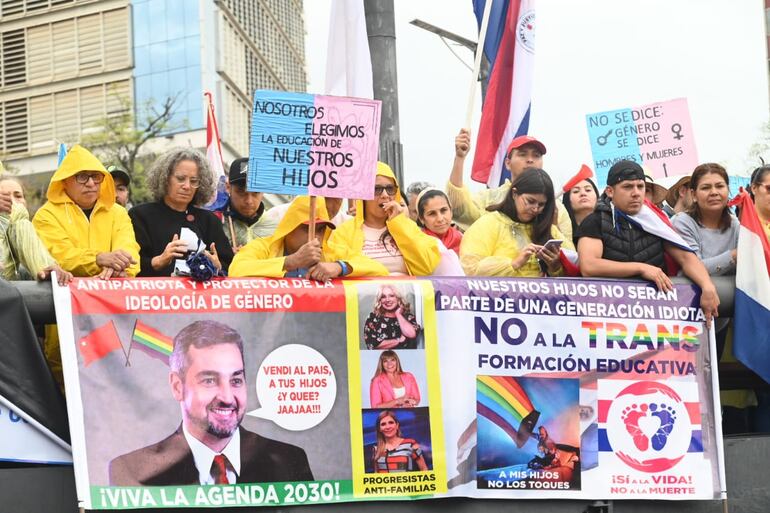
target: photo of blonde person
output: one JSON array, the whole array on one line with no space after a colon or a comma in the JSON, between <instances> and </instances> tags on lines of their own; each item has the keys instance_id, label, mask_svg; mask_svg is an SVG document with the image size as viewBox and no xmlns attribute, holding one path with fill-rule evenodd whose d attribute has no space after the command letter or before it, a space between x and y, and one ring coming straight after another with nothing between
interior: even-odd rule
<instances>
[{"instance_id":1,"label":"photo of blonde person","mask_svg":"<svg viewBox=\"0 0 770 513\"><path fill-rule=\"evenodd\" d=\"M366 348L379 350L392 349L418 349L421 338L422 328L414 312L413 304L415 300L408 298L397 284L380 284L376 293L371 310L363 324L363 337Z\"/></svg>"},{"instance_id":2,"label":"photo of blonde person","mask_svg":"<svg viewBox=\"0 0 770 513\"><path fill-rule=\"evenodd\" d=\"M380 353L375 373L371 380L369 394L371 408L393 408L414 407L419 405L421 398L419 385L413 374L403 370L398 354L392 350L385 350Z\"/></svg>"}]
</instances>

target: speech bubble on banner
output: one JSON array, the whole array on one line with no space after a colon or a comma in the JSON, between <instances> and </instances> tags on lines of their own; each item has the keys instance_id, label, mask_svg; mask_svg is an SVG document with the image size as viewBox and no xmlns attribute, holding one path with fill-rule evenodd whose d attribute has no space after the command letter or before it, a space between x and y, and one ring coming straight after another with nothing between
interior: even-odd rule
<instances>
[{"instance_id":1,"label":"speech bubble on banner","mask_svg":"<svg viewBox=\"0 0 770 513\"><path fill-rule=\"evenodd\" d=\"M263 90L257 90L254 95L251 129L247 187L248 191L296 195L313 195L338 198L372 199L379 147L380 115L381 101L375 100Z\"/></svg>"},{"instance_id":2,"label":"speech bubble on banner","mask_svg":"<svg viewBox=\"0 0 770 513\"><path fill-rule=\"evenodd\" d=\"M337 386L333 370L327 359L318 351L305 345L295 344L288 344L275 349L264 359L256 376L256 392L262 407L248 412L248 415L270 420L285 429L292 431L303 431L318 425L330 412L335 402Z\"/></svg>"},{"instance_id":3,"label":"speech bubble on banner","mask_svg":"<svg viewBox=\"0 0 770 513\"><path fill-rule=\"evenodd\" d=\"M689 174L698 164L697 154L691 120L686 97L672 100L596 113L586 115L586 121L598 184L600 188L605 185L609 169L618 160L632 160L643 165L654 179L674 175Z\"/></svg>"}]
</instances>

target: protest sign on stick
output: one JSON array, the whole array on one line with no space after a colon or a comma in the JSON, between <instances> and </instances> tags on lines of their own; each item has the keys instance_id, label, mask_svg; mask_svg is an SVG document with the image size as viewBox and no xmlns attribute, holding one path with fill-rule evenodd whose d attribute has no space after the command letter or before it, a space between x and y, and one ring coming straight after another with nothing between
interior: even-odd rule
<instances>
[{"instance_id":1,"label":"protest sign on stick","mask_svg":"<svg viewBox=\"0 0 770 513\"><path fill-rule=\"evenodd\" d=\"M338 198L372 199L374 180L378 157L381 101L375 100L274 91L257 90L254 95L247 188L251 191L296 195L314 195Z\"/></svg>"}]
</instances>

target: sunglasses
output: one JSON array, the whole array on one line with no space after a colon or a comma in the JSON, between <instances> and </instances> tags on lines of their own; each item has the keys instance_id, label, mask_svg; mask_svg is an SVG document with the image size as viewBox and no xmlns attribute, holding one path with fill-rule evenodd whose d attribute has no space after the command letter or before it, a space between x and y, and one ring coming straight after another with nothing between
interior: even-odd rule
<instances>
[{"instance_id":1,"label":"sunglasses","mask_svg":"<svg viewBox=\"0 0 770 513\"><path fill-rule=\"evenodd\" d=\"M382 194L382 192L386 192L388 196L394 196L398 190L398 187L394 185L385 185L387 186L379 185L375 185L374 190L375 196L378 196Z\"/></svg>"}]
</instances>

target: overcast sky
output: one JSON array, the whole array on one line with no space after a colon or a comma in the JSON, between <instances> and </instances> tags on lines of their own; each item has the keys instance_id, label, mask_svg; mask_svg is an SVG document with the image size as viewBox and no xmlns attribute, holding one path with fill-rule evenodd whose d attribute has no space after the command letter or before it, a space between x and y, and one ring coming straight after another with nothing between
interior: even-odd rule
<instances>
[{"instance_id":1,"label":"overcast sky","mask_svg":"<svg viewBox=\"0 0 770 513\"><path fill-rule=\"evenodd\" d=\"M572 0L540 0L537 6L535 83L530 134L542 140L549 149L544 166L558 184L570 177L582 163L592 164L585 114L684 97L688 99L700 162L717 161L727 165L732 174L744 174L753 163L745 159L750 147L761 139L761 129L768 119L768 83L763 0L591 0L590 5ZM470 0L395 0L401 142L404 147L405 181L425 180L444 185L453 159L453 138L464 122L469 85L473 57L467 49L452 45L464 65L438 37L407 23L416 17L476 41L477 31ZM306 44L310 92L323 92L330 0L306 0ZM475 132L480 114L480 94L473 128ZM466 177L470 172L470 157L466 163Z\"/></svg>"}]
</instances>

